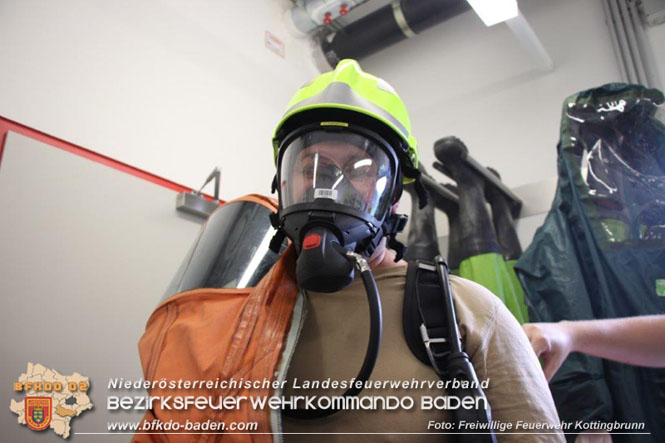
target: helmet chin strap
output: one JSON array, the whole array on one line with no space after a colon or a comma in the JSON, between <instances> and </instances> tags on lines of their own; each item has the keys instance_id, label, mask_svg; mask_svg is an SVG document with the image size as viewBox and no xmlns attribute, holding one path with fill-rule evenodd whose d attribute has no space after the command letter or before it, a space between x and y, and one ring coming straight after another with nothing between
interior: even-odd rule
<instances>
[{"instance_id":1,"label":"helmet chin strap","mask_svg":"<svg viewBox=\"0 0 665 443\"><path fill-rule=\"evenodd\" d=\"M276 231L269 245L269 249L278 255L281 248L281 246L286 238L286 234L282 228L280 223L279 216L277 212L273 213L270 213L269 218L272 226Z\"/></svg>"},{"instance_id":2,"label":"helmet chin strap","mask_svg":"<svg viewBox=\"0 0 665 443\"><path fill-rule=\"evenodd\" d=\"M403 168L403 173L405 177L414 179L414 188L418 197L419 204L419 208L422 209L428 204L428 193L425 187L422 182L421 178L422 174L418 169L411 167L409 168ZM276 186L276 183L273 185Z\"/></svg>"},{"instance_id":3,"label":"helmet chin strap","mask_svg":"<svg viewBox=\"0 0 665 443\"><path fill-rule=\"evenodd\" d=\"M387 245L390 249L395 250L396 256L394 261L397 262L402 259L406 252L407 247L396 239L396 235L404 230L405 227L408 220L408 216L401 214L390 214L386 219L382 225L382 229L384 236L388 238Z\"/></svg>"}]
</instances>

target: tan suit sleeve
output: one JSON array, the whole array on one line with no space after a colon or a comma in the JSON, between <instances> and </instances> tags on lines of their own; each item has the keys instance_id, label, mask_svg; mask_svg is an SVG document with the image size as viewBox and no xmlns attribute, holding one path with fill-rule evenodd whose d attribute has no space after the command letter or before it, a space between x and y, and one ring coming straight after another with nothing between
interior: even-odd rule
<instances>
[{"instance_id":1,"label":"tan suit sleeve","mask_svg":"<svg viewBox=\"0 0 665 443\"><path fill-rule=\"evenodd\" d=\"M451 281L460 328L463 336L465 349L472 361L480 381L489 379L489 384L485 392L492 409L492 420L504 423L512 423L512 429L505 431L513 434L502 434L497 432L498 442L565 442L562 432L553 427L559 424L559 418L547 383L539 363L519 323L497 297L482 286L461 278L453 278ZM526 429L524 425L533 427L539 425L545 429ZM533 433L551 433L538 435Z\"/></svg>"}]
</instances>

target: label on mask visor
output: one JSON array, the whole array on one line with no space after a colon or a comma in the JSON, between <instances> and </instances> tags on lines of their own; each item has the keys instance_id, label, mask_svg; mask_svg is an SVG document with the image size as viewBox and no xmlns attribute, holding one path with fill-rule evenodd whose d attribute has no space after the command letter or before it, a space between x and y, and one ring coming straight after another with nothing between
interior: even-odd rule
<instances>
[{"instance_id":1,"label":"label on mask visor","mask_svg":"<svg viewBox=\"0 0 665 443\"><path fill-rule=\"evenodd\" d=\"M324 198L328 199L337 200L338 191L334 189L326 189L318 188L314 190L314 198Z\"/></svg>"}]
</instances>

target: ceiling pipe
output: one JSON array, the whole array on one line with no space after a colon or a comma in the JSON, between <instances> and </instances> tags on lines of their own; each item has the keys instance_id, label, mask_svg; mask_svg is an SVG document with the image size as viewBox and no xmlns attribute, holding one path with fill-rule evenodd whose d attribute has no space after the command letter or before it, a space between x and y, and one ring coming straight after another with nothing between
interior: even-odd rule
<instances>
[{"instance_id":1,"label":"ceiling pipe","mask_svg":"<svg viewBox=\"0 0 665 443\"><path fill-rule=\"evenodd\" d=\"M660 80L660 76L653 52L652 46L645 32L643 23L641 19L637 4L637 1L630 1L628 4L630 17L634 27L637 44L642 57L647 84L650 87L657 88L663 91L663 86Z\"/></svg>"},{"instance_id":2,"label":"ceiling pipe","mask_svg":"<svg viewBox=\"0 0 665 443\"><path fill-rule=\"evenodd\" d=\"M294 36L301 38L307 37L323 27L333 27L335 20L347 14L358 6L368 0L300 0L292 7L285 11L284 18L288 28Z\"/></svg>"},{"instance_id":3,"label":"ceiling pipe","mask_svg":"<svg viewBox=\"0 0 665 443\"><path fill-rule=\"evenodd\" d=\"M613 22L613 18L612 14L610 10L609 2L607 0L603 0L602 4L605 16L606 24L609 30L613 49L620 72L622 82L628 82L628 75L626 67L624 63L618 38L616 29Z\"/></svg>"},{"instance_id":4,"label":"ceiling pipe","mask_svg":"<svg viewBox=\"0 0 665 443\"><path fill-rule=\"evenodd\" d=\"M627 82L636 84L639 83L630 52L630 48L627 40L625 28L617 5L614 0L603 0L608 3L612 21L611 25L614 26L618 40L621 57L622 62L627 74Z\"/></svg>"},{"instance_id":5,"label":"ceiling pipe","mask_svg":"<svg viewBox=\"0 0 665 443\"><path fill-rule=\"evenodd\" d=\"M383 7L323 39L321 43L321 49L328 64L333 67L341 60L346 58L361 59L377 52L398 42L414 36L422 31L456 16L470 9L469 3L465 0L393 0L391 4Z\"/></svg>"},{"instance_id":6,"label":"ceiling pipe","mask_svg":"<svg viewBox=\"0 0 665 443\"><path fill-rule=\"evenodd\" d=\"M643 61L640 52L635 34L634 22L632 22L628 8L627 2L622 0L617 2L619 7L621 17L624 23L624 27L632 58L633 64L634 64L637 78L640 84L646 85L648 82L645 73Z\"/></svg>"},{"instance_id":7,"label":"ceiling pipe","mask_svg":"<svg viewBox=\"0 0 665 443\"><path fill-rule=\"evenodd\" d=\"M628 83L641 84L648 87L661 88L658 71L654 59L652 47L644 31L642 23L638 14L638 10L634 1L627 2L623 0L603 0L603 4L606 20L622 79Z\"/></svg>"}]
</instances>

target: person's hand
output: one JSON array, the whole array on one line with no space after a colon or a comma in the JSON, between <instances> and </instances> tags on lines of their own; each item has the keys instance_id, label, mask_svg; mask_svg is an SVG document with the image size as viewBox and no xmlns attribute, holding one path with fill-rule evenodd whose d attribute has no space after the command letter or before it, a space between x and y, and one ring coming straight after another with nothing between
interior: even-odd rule
<instances>
[{"instance_id":1,"label":"person's hand","mask_svg":"<svg viewBox=\"0 0 665 443\"><path fill-rule=\"evenodd\" d=\"M565 322L557 323L538 323L524 324L523 328L537 356L541 357L544 365L543 368L547 381L549 382L572 350L573 348L573 335L571 330Z\"/></svg>"}]
</instances>

